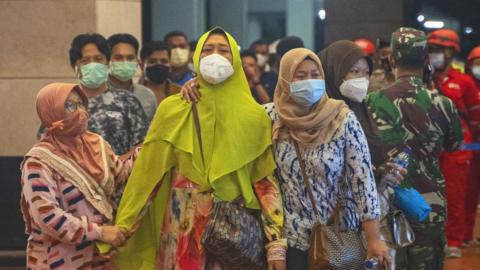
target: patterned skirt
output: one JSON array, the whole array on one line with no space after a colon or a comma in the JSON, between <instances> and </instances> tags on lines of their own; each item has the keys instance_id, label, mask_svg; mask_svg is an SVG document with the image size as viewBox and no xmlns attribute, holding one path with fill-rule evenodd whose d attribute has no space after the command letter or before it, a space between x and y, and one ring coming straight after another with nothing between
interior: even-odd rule
<instances>
[{"instance_id":1,"label":"patterned skirt","mask_svg":"<svg viewBox=\"0 0 480 270\"><path fill-rule=\"evenodd\" d=\"M196 184L177 173L173 173L172 178L172 185L163 223L161 244L157 259L157 269L168 270L178 269L187 270L222 269L215 262L207 260L206 253L201 243L201 238L212 208L213 198L211 193L202 193L198 191Z\"/></svg>"}]
</instances>

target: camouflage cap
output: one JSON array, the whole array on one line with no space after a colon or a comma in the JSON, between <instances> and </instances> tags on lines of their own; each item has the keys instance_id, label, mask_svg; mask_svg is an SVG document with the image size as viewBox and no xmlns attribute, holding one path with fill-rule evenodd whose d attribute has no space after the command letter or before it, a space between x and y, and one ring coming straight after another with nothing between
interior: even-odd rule
<instances>
[{"instance_id":1,"label":"camouflage cap","mask_svg":"<svg viewBox=\"0 0 480 270\"><path fill-rule=\"evenodd\" d=\"M424 31L406 27L402 27L392 33L391 42L392 56L396 62L400 61L406 64L413 63L417 63L424 60L428 52L427 45L427 37Z\"/></svg>"}]
</instances>

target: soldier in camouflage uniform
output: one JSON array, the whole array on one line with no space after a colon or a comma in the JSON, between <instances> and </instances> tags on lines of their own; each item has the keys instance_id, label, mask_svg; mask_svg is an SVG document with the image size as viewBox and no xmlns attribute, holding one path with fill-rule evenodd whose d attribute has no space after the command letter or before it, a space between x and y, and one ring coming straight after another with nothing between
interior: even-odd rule
<instances>
[{"instance_id":1,"label":"soldier in camouflage uniform","mask_svg":"<svg viewBox=\"0 0 480 270\"><path fill-rule=\"evenodd\" d=\"M427 54L426 37L424 32L410 28L400 28L392 34L391 46L392 50L392 62L395 68L396 82L387 88L378 92L371 93L366 100L381 133L383 141L387 148L389 157L392 158L407 146L413 149L407 175L402 185L413 187L418 190L432 207L432 211L427 219L421 223L410 222L414 230L416 239L414 244L408 247L397 251L396 261L397 269L443 269L445 237L445 220L446 216L445 193L445 181L439 167L438 156L443 150L454 151L460 147L463 138L458 114L454 105L449 99L427 90L422 81L422 77Z\"/></svg>"}]
</instances>

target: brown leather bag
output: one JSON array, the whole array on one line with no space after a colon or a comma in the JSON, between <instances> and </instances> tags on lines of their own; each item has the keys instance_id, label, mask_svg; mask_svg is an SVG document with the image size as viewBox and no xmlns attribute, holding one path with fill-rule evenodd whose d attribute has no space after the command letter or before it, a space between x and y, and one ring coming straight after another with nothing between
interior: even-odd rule
<instances>
[{"instance_id":1,"label":"brown leather bag","mask_svg":"<svg viewBox=\"0 0 480 270\"><path fill-rule=\"evenodd\" d=\"M312 228L310 239L310 247L308 253L308 270L338 269L363 269L363 264L366 257L366 251L362 239L360 230L352 230L340 231L340 206L337 205L332 216L333 221L333 225L325 225L320 223L318 210L316 206L308 176L306 172L306 168L297 142L294 141L295 150L299 161L301 170L308 196L317 219Z\"/></svg>"}]
</instances>

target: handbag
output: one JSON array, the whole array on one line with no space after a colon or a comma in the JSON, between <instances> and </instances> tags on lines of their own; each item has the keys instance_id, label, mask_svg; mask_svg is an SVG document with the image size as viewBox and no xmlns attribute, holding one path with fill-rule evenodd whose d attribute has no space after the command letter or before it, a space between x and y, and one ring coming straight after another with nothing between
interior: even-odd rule
<instances>
[{"instance_id":1,"label":"handbag","mask_svg":"<svg viewBox=\"0 0 480 270\"><path fill-rule=\"evenodd\" d=\"M333 225L325 225L320 223L320 216L316 206L311 187L306 171L305 165L297 142L293 141L300 166L303 179L306 187L306 191L317 219L313 225L310 240L310 247L308 251L308 269L312 270L335 269L363 269L363 264L366 258L366 251L362 240L360 229L352 230L347 230L341 231L339 219L340 207L338 204L332 216L333 220Z\"/></svg>"},{"instance_id":2,"label":"handbag","mask_svg":"<svg viewBox=\"0 0 480 270\"><path fill-rule=\"evenodd\" d=\"M234 270L239 269L247 269L256 270L265 269L266 265L265 238L259 216L259 211L247 209L244 205L243 199L241 196L232 202L228 202L215 199L213 204L213 208L207 223L201 237L201 242L206 251L207 256L212 258L225 268ZM195 104L192 104L192 111L203 164L204 158L200 125L198 114Z\"/></svg>"},{"instance_id":3,"label":"handbag","mask_svg":"<svg viewBox=\"0 0 480 270\"><path fill-rule=\"evenodd\" d=\"M394 243L398 248L406 247L414 243L415 239L415 235L413 229L410 224L408 220L401 210L393 210L390 214L390 220Z\"/></svg>"}]
</instances>

